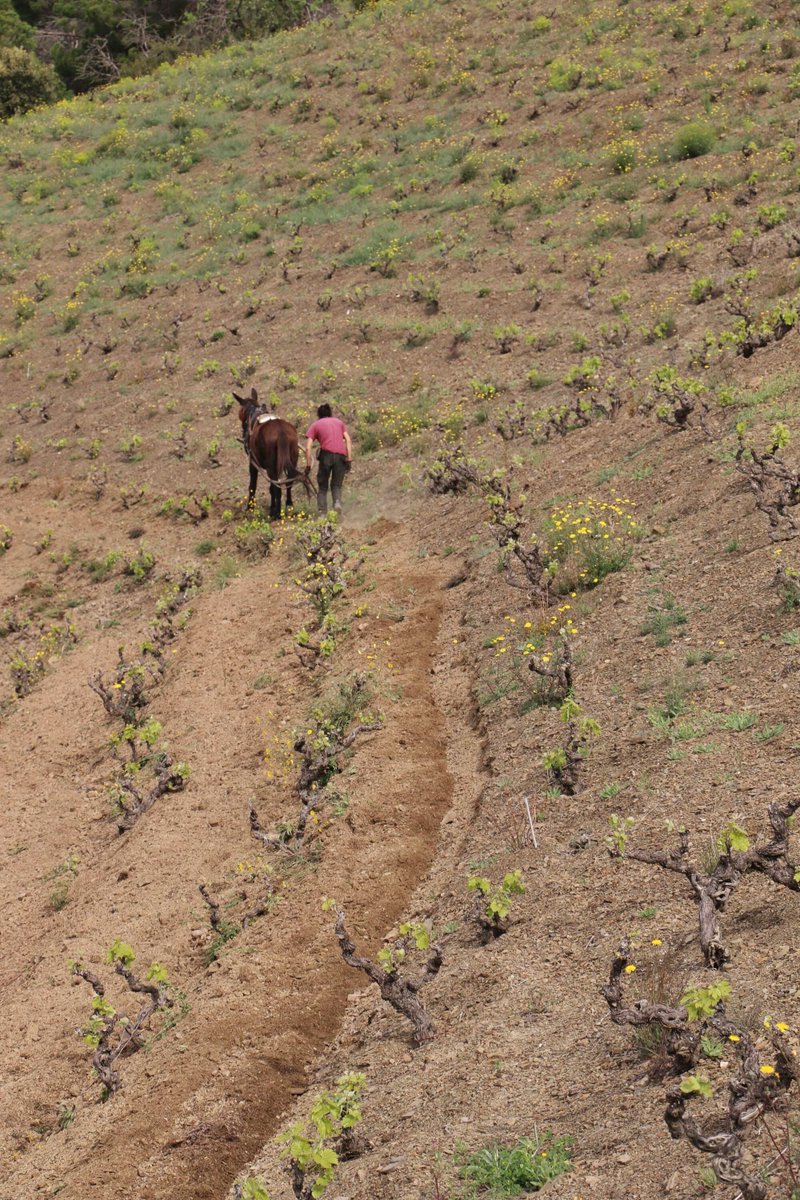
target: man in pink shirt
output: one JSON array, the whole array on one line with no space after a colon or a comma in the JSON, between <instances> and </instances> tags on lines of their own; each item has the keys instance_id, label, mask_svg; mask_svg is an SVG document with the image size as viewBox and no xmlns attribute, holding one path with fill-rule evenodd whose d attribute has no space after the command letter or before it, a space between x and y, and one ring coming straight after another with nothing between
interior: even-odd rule
<instances>
[{"instance_id":1,"label":"man in pink shirt","mask_svg":"<svg viewBox=\"0 0 800 1200\"><path fill-rule=\"evenodd\" d=\"M305 454L307 471L311 466L312 445L316 439L320 447L318 456L319 464L317 479L319 489L317 503L319 513L328 513L328 489L330 484L333 506L337 513L341 512L341 495L344 476L349 471L352 459L352 442L345 424L342 420L332 415L331 405L324 403L317 408L317 420L307 429Z\"/></svg>"}]
</instances>

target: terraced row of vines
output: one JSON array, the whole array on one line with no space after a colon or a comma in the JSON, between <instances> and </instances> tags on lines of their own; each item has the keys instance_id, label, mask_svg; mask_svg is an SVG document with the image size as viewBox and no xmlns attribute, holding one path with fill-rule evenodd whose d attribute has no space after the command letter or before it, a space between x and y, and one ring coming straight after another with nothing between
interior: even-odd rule
<instances>
[{"instance_id":1,"label":"terraced row of vines","mask_svg":"<svg viewBox=\"0 0 800 1200\"><path fill-rule=\"evenodd\" d=\"M795 3L537 4L385 0L212 56L193 58L9 122L0 129L0 370L0 744L2 751L3 1054L10 1086L0 1097L0 1197L461 1200L538 1192L557 1199L796 1200L799 1195L797 924L800 865L795 829L800 588L797 333L800 249L796 112L800 59ZM303 433L323 399L349 423L356 449L342 520L319 518L305 501L280 524L245 506L246 473L232 393L249 387Z\"/></svg>"}]
</instances>

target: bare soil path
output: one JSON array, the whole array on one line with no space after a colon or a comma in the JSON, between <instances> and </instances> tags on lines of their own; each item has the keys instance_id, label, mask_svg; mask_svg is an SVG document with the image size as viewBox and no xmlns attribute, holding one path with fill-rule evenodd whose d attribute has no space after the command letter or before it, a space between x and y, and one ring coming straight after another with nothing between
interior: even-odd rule
<instances>
[{"instance_id":1,"label":"bare soil path","mask_svg":"<svg viewBox=\"0 0 800 1200\"><path fill-rule=\"evenodd\" d=\"M400 914L431 859L439 824L453 797L443 718L434 693L432 669L444 602L445 562L419 562L411 530L384 520L365 528L372 590L348 638L342 678L355 667L373 673L385 727L359 743L347 768L348 813L323 834L319 863L277 863L281 900L275 911L249 927L208 967L191 933L207 922L197 883L216 891L229 887L237 862L257 855L247 827L247 803L254 796L265 825L291 810L289 781L265 779L263 747L287 744L291 729L304 720L321 681L302 672L290 647L305 613L286 577L292 566L280 552L219 590L202 592L152 706L176 755L191 763L192 782L184 793L163 799L122 838L109 823L100 784L110 773L106 718L85 683L94 666L111 666L120 631L84 642L47 678L36 696L38 719L28 726L24 701L3 729L4 800L3 913L3 1054L9 1084L0 1097L4 1199L22 1195L115 1196L144 1199L221 1197L242 1164L262 1145L293 1090L304 1088L304 1069L336 1031L348 993L361 984L340 962L320 897L330 893L346 906L358 940L372 949ZM76 1029L89 1015L90 991L69 979L68 960L80 958L108 977L102 957L115 936L133 944L142 965L157 958L187 995L189 1012L162 1040L122 1063L123 1089L103 1106ZM65 907L54 913L48 903L50 869L73 850L81 860ZM76 1110L68 1128L58 1129L59 1103Z\"/></svg>"}]
</instances>

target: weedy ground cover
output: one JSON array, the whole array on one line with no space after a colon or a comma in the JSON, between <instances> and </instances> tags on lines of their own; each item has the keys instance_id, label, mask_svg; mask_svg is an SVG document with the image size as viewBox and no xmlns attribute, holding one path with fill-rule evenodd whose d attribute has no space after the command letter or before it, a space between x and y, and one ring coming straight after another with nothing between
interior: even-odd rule
<instances>
[{"instance_id":1,"label":"weedy ground cover","mask_svg":"<svg viewBox=\"0 0 800 1200\"><path fill-rule=\"evenodd\" d=\"M493 1146L471 1153L459 1170L461 1177L474 1183L481 1194L510 1197L538 1192L548 1182L571 1170L571 1142L569 1138L557 1138L549 1131L534 1131L532 1136L523 1138L513 1146Z\"/></svg>"},{"instance_id":2,"label":"weedy ground cover","mask_svg":"<svg viewBox=\"0 0 800 1200\"><path fill-rule=\"evenodd\" d=\"M610 500L591 497L569 503L553 510L548 517L543 537L554 589L561 594L591 589L601 583L608 575L623 569L630 560L635 542L642 536L642 530L634 518L634 503L628 498L618 496Z\"/></svg>"},{"instance_id":3,"label":"weedy ground cover","mask_svg":"<svg viewBox=\"0 0 800 1200\"><path fill-rule=\"evenodd\" d=\"M672 640L673 631L682 627L688 622L688 616L685 611L670 594L664 594L661 598L659 603L650 604L650 614L640 627L641 636L652 635L657 646L663 647L669 645Z\"/></svg>"}]
</instances>

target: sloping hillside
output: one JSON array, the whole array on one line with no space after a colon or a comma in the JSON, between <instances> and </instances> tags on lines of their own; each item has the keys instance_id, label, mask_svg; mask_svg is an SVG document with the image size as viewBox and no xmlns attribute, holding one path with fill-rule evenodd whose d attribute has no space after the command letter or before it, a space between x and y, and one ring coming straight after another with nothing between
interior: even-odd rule
<instances>
[{"instance_id":1,"label":"sloping hillside","mask_svg":"<svg viewBox=\"0 0 800 1200\"><path fill-rule=\"evenodd\" d=\"M796 1193L797 866L792 843L800 592L796 574L798 258L796 100L800 87L794 5L488 5L389 1L14 120L1 129L0 750L2 767L3 1057L10 1086L0 1096L0 1197L273 1198L303 1195L323 1166L291 1172L275 1141L346 1073L363 1074L360 1122L325 1194L331 1198L503 1196L471 1154L539 1133L532 1164L553 1198L770 1197ZM231 392L252 387L303 432L324 398L349 422L356 448L341 525L318 525L308 501L278 526L245 509L246 471ZM666 1129L665 1093L718 1133L733 1082L752 1106L738 1175ZM414 981L440 944L420 996L436 1036L415 1046L412 1028L340 954L335 909L360 953ZM614 1024L601 990L616 959L625 999L668 1005L677 1042L652 1015L638 1030ZM692 881L706 896L702 947Z\"/></svg>"}]
</instances>

